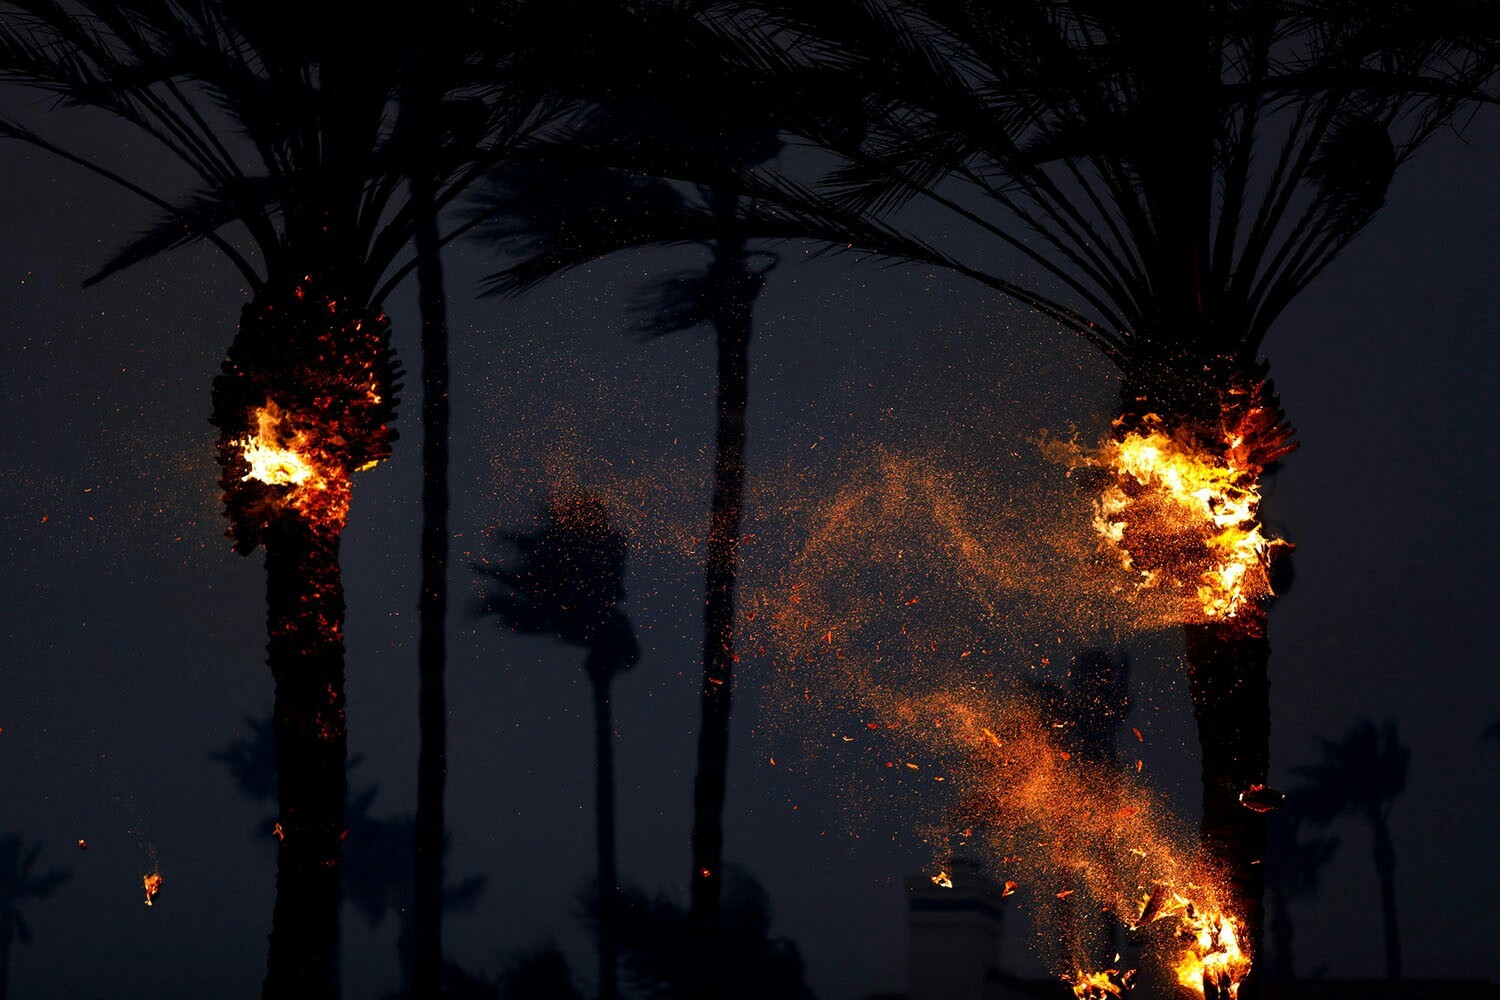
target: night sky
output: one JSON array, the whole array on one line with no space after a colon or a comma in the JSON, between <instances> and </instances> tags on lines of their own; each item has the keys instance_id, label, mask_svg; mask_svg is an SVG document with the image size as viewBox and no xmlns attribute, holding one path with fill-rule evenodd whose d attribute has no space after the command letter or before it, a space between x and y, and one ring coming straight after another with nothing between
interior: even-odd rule
<instances>
[{"instance_id":1,"label":"night sky","mask_svg":"<svg viewBox=\"0 0 1500 1000\"><path fill-rule=\"evenodd\" d=\"M68 884L27 910L36 941L14 952L13 997L255 996L263 974L275 863L265 806L242 797L212 755L270 709L261 558L233 554L220 516L208 391L246 295L232 267L209 247L179 251L83 291L79 282L148 217L130 197L40 153L0 144L0 502L4 651L0 673L0 828L46 845L41 861L69 869ZM1495 433L1500 125L1491 114L1459 139L1442 135L1397 177L1385 212L1276 325L1265 351L1302 446L1276 478L1265 514L1297 544L1295 586L1272 610L1273 777L1278 784L1359 716L1394 717L1413 753L1407 790L1393 808L1398 896L1408 975L1500 978L1500 747L1480 734L1500 713L1494 641L1500 436ZM686 880L699 677L702 571L673 541L706 530L712 402L712 341L693 334L647 343L626 332L629 295L643 277L691 259L691 252L631 255L578 272L514 303L475 295L494 252L465 243L448 257L454 349L453 575L448 672L450 877L489 876L477 908L446 921L446 948L462 966L493 975L516 952L555 940L587 980L593 966L574 895L593 869L592 748L587 688L578 651L508 634L476 615L471 561L495 553L494 526L522 526L563 467L583 479L631 483L636 546L626 602L645 656L615 687L621 869L627 883L682 894ZM789 248L758 306L748 434L753 523L768 526L747 567L747 590L763 596L782 557L774 524L780 490L832 496L842 467L887 440L965 442L973 476L1018 477L1034 465L1039 430L1100 432L1115 401L1114 373L1081 342L962 278ZM933 861L907 810L848 769L771 767L769 757L821 738L777 701L775 650L740 663L727 815L727 856L763 880L775 908L775 930L802 946L814 988L827 1000L904 986L904 880ZM416 602L419 476L416 310L410 283L388 303L407 374L395 458L359 478L342 551L348 602L348 714L355 787L378 784L377 815L411 811L416 775ZM1368 830L1340 822L1343 845L1314 901L1297 904L1299 963L1335 976L1379 975L1381 933ZM1146 772L1188 817L1197 811L1197 752L1176 634L1129 638ZM395 920L373 928L345 907L345 995L373 997L396 985ZM1049 629L1003 670L1045 678L1093 635ZM155 174L149 148L86 119L59 120L61 134ZM143 907L140 876L158 864L166 882L157 906ZM996 426L961 426L981 397ZM1025 645L1027 622L1016 621L1008 645ZM1012 955L1031 937L1017 920Z\"/></svg>"}]
</instances>

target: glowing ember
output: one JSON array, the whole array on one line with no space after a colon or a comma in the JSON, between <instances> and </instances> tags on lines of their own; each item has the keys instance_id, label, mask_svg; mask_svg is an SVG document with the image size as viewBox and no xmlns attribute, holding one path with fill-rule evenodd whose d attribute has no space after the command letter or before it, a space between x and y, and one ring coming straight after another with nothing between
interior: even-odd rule
<instances>
[{"instance_id":1,"label":"glowing ember","mask_svg":"<svg viewBox=\"0 0 1500 1000\"><path fill-rule=\"evenodd\" d=\"M1134 987L1135 970L1120 971L1116 969L1109 969L1100 972L1088 973L1079 971L1073 981L1073 994L1080 1000L1104 1000L1109 997L1120 997Z\"/></svg>"},{"instance_id":2,"label":"glowing ember","mask_svg":"<svg viewBox=\"0 0 1500 1000\"><path fill-rule=\"evenodd\" d=\"M143 877L143 882L145 894L145 905L150 906L154 905L154 898L160 893L163 882L162 876L158 872L154 872Z\"/></svg>"},{"instance_id":3,"label":"glowing ember","mask_svg":"<svg viewBox=\"0 0 1500 1000\"><path fill-rule=\"evenodd\" d=\"M1232 619L1254 602L1271 595L1270 566L1274 550L1288 543L1265 535L1259 517L1261 468L1247 457L1241 436L1227 436L1218 454L1166 433L1159 418L1147 417L1143 429L1109 440L1097 450L1075 458L1074 463L1112 470L1116 478L1095 504L1094 527L1125 568L1138 576L1138 588L1166 588L1184 593L1206 619Z\"/></svg>"},{"instance_id":4,"label":"glowing ember","mask_svg":"<svg viewBox=\"0 0 1500 1000\"><path fill-rule=\"evenodd\" d=\"M958 798L943 810L937 829L961 833L969 852L980 848L1006 876L1002 896L1015 892L1018 871L1032 873L1028 881L1046 886L1031 902L1039 927L1056 926L1063 913L1107 912L1132 929L1151 934L1176 980L1218 1000L1236 997L1251 964L1240 940L1240 922L1221 905L1223 876L1201 852L1190 826L1174 816L1163 798L1140 781L1133 767L1118 767L1059 752L1059 734L1042 714L1023 700L997 701L972 692L902 693L870 680L858 684L863 709L881 719L879 732L906 744L954 775ZM1124 995L1134 983L1134 972L1116 968L1067 976L1076 996L1097 999ZM1067 955L1071 969L1088 969L1087 954ZM845 678L860 678L865 672L851 664ZM946 832L933 848L951 851ZM931 880L942 886L945 870Z\"/></svg>"},{"instance_id":5,"label":"glowing ember","mask_svg":"<svg viewBox=\"0 0 1500 1000\"><path fill-rule=\"evenodd\" d=\"M932 882L942 888L949 889L953 889L953 883L949 874L945 871L941 871L936 875L931 877Z\"/></svg>"}]
</instances>

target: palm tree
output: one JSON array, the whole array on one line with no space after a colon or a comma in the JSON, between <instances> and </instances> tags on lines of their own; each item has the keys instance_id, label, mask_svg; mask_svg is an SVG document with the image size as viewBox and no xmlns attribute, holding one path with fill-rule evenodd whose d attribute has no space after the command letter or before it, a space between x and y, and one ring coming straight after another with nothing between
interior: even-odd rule
<instances>
[{"instance_id":1,"label":"palm tree","mask_svg":"<svg viewBox=\"0 0 1500 1000\"><path fill-rule=\"evenodd\" d=\"M11 833L0 838L0 1000L7 1000L9 987L12 943L29 944L33 933L20 910L27 901L51 897L71 874L55 867L42 872L36 867L43 845L37 844L27 848L20 834Z\"/></svg>"},{"instance_id":2,"label":"palm tree","mask_svg":"<svg viewBox=\"0 0 1500 1000\"><path fill-rule=\"evenodd\" d=\"M477 564L474 570L501 585L489 592L482 609L513 632L550 635L562 643L587 649L584 668L591 687L596 745L596 831L598 858L597 902L600 961L599 986L601 1000L617 1000L619 920L617 905L618 885L614 816L613 733L610 688L615 677L635 665L641 655L630 621L618 607L623 598L627 549L625 537L611 525L603 500L583 490L555 496L544 509L539 531L506 536L518 552L514 568Z\"/></svg>"},{"instance_id":3,"label":"palm tree","mask_svg":"<svg viewBox=\"0 0 1500 1000\"><path fill-rule=\"evenodd\" d=\"M694 18L704 2L605 5L585 1L548 5L561 49L539 52L539 60L564 58L578 70L565 81L569 95L588 101L591 111L560 137L529 152L527 162L506 164L488 197L486 236L511 248L517 260L491 278L492 289L515 295L563 271L622 250L671 244L698 246L707 253L703 267L662 276L641 289L634 305L640 335L663 336L708 326L713 330L717 356L715 450L706 555L701 710L691 843L690 905L702 955L711 954L718 931L724 860L723 822L736 651L736 596L745 474L744 462L754 304L777 257L750 246L757 210L732 184L707 182L679 186L657 178L676 176L728 179L773 160L781 150L777 110L758 94L736 88L711 35Z\"/></svg>"},{"instance_id":4,"label":"palm tree","mask_svg":"<svg viewBox=\"0 0 1500 1000\"><path fill-rule=\"evenodd\" d=\"M242 554L266 548L269 665L276 682L275 719L278 750L281 841L265 995L331 995L337 991L339 868L346 758L342 630L344 607L338 552L354 473L389 456L398 375L382 300L413 266L397 262L420 220L451 200L548 111L538 103L465 101L476 89L455 82L443 94L462 130L446 128L423 151L422 168L442 185L427 203L403 197L403 183L413 169L411 147L393 121L412 38L386 21L345 17L331 9L241 0L85 2L64 7L40 0L11 0L0 36L0 78L53 93L64 104L104 111L138 129L187 170L196 187L186 194L162 195L18 122L0 121L0 134L45 149L130 190L162 210L158 222L110 259L93 282L155 254L200 240L214 243L242 273L253 293L214 388L214 422L230 537ZM234 222L242 228L265 271L222 232Z\"/></svg>"},{"instance_id":5,"label":"palm tree","mask_svg":"<svg viewBox=\"0 0 1500 1000\"><path fill-rule=\"evenodd\" d=\"M1368 824L1373 836L1373 859L1380 887L1387 979L1401 979L1402 966L1394 887L1395 853L1389 827L1390 807L1404 789L1410 761L1410 749L1401 743L1394 720L1388 719L1380 726L1363 717L1338 741L1320 740L1321 761L1292 769L1306 783L1292 794L1311 823L1323 828L1341 816L1358 817Z\"/></svg>"},{"instance_id":6,"label":"palm tree","mask_svg":"<svg viewBox=\"0 0 1500 1000\"><path fill-rule=\"evenodd\" d=\"M20 909L27 900L44 900L69 880L69 873L61 868L49 868L45 871L38 871L35 864L42 853L40 843L28 848L19 834L8 834L0 838L0 1000L10 996L10 944L31 945L31 928Z\"/></svg>"},{"instance_id":7,"label":"palm tree","mask_svg":"<svg viewBox=\"0 0 1500 1000\"><path fill-rule=\"evenodd\" d=\"M749 0L720 5L706 17L740 45L739 69L762 74L757 92L805 91L811 74L832 94L854 95L864 116L855 129L815 111L789 127L839 161L817 189L769 170L736 178L740 190L757 198L759 232L818 238L836 247L951 269L1032 307L1101 350L1123 375L1115 442L1155 432L1231 475L1234 490L1258 500L1259 476L1294 446L1259 349L1274 321L1376 215L1396 170L1476 99L1496 68L1494 7L1468 0L1370 5L1314 0L1102 4L1091 0L994 4L977 0ZM1269 727L1266 598L1273 546L1257 551L1244 600L1228 608L1195 607L1189 587L1182 618L1190 685L1203 755L1203 842L1207 863L1225 874L1228 901L1257 952L1262 924L1259 865L1265 843ZM1156 568L1179 539L1133 530L1122 542L1137 568ZM1019 255L1053 287L1021 285L1006 276L1005 255ZM975 234L1000 253L979 264L956 253ZM1242 529L1259 534L1254 501ZM899 214L916 201L928 212Z\"/></svg>"},{"instance_id":8,"label":"palm tree","mask_svg":"<svg viewBox=\"0 0 1500 1000\"><path fill-rule=\"evenodd\" d=\"M812 1000L799 947L794 941L770 933L772 911L768 894L758 881L744 869L732 865L726 874L716 990L726 1000L756 1000L773 997L789 1000ZM702 995L701 968L694 951L697 934L691 912L666 898L649 896L633 888L622 895L624 965L627 979L635 994L655 1000L690 1000Z\"/></svg>"},{"instance_id":9,"label":"palm tree","mask_svg":"<svg viewBox=\"0 0 1500 1000\"><path fill-rule=\"evenodd\" d=\"M1268 973L1271 978L1287 981L1295 977L1294 930L1290 905L1295 899L1316 894L1322 869L1331 861L1339 846L1339 838L1331 836L1303 837L1306 822L1295 796L1288 799L1287 806L1269 818L1266 854L1264 862L1269 911L1268 932L1273 945Z\"/></svg>"}]
</instances>

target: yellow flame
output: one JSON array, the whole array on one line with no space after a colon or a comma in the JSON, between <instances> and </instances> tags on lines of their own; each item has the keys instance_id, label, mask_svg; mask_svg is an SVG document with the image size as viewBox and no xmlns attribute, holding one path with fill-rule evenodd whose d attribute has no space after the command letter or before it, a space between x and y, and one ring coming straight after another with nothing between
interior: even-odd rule
<instances>
[{"instance_id":1,"label":"yellow flame","mask_svg":"<svg viewBox=\"0 0 1500 1000\"><path fill-rule=\"evenodd\" d=\"M1179 924L1179 936L1185 944L1174 968L1178 983L1204 997L1206 984L1215 986L1218 996L1232 999L1238 997L1240 984L1251 970L1251 959L1242 949L1239 940L1239 923L1234 917L1213 909L1200 909L1189 899L1176 892L1152 919L1176 918Z\"/></svg>"},{"instance_id":2,"label":"yellow flame","mask_svg":"<svg viewBox=\"0 0 1500 1000\"><path fill-rule=\"evenodd\" d=\"M1213 619L1232 618L1249 603L1270 595L1269 572L1271 552L1285 542L1266 537L1259 520L1260 491L1257 468L1241 466L1231 457L1239 451L1237 440L1226 441L1226 456L1191 447L1164 432L1157 421L1149 421L1146 428L1107 443L1091 461L1115 472L1120 480L1108 487L1096 504L1094 526L1102 538L1119 552L1122 566L1138 573L1141 588L1159 586L1163 574L1159 568L1140 568L1127 548L1126 533L1133 525L1150 537L1192 532L1207 553L1207 564L1171 568L1184 570L1204 616ZM1126 488L1132 482L1143 490Z\"/></svg>"},{"instance_id":3,"label":"yellow flame","mask_svg":"<svg viewBox=\"0 0 1500 1000\"><path fill-rule=\"evenodd\" d=\"M306 458L301 449L305 448L305 435L293 430L286 414L272 399L255 412L257 431L255 435L235 442L243 449L243 455L249 467L243 481L256 480L271 485L312 486L322 488L323 478Z\"/></svg>"},{"instance_id":4,"label":"yellow flame","mask_svg":"<svg viewBox=\"0 0 1500 1000\"><path fill-rule=\"evenodd\" d=\"M1072 987L1075 997L1081 1000L1103 1000L1103 998L1123 996L1128 986L1123 983L1129 981L1115 982L1120 975L1118 970L1112 969L1093 973L1077 972ZM1127 978L1132 974L1126 973Z\"/></svg>"},{"instance_id":5,"label":"yellow flame","mask_svg":"<svg viewBox=\"0 0 1500 1000\"><path fill-rule=\"evenodd\" d=\"M945 889L953 889L953 884L952 879L946 871L941 871L936 875L931 877L931 881L936 885Z\"/></svg>"},{"instance_id":6,"label":"yellow flame","mask_svg":"<svg viewBox=\"0 0 1500 1000\"><path fill-rule=\"evenodd\" d=\"M145 893L145 905L150 906L154 905L153 901L155 896L160 892L163 881L162 876L158 873L154 872L143 876L143 882Z\"/></svg>"}]
</instances>

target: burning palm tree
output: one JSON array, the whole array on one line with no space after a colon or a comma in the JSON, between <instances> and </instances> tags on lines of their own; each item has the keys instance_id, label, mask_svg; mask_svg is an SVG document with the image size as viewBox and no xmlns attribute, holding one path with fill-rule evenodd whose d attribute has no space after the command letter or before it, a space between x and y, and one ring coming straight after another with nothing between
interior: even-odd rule
<instances>
[{"instance_id":1,"label":"burning palm tree","mask_svg":"<svg viewBox=\"0 0 1500 1000\"><path fill-rule=\"evenodd\" d=\"M632 625L618 606L623 599L627 549L625 537L611 525L605 503L595 495L579 490L559 496L546 506L540 531L507 536L519 552L515 567L476 565L476 571L502 585L489 593L483 608L506 627L519 633L549 635L561 642L587 650L584 666L591 688L595 725L596 759L597 908L600 955L600 1000L615 1000L618 994L619 893L614 818L613 732L610 687L615 677L634 666L640 653Z\"/></svg>"},{"instance_id":2,"label":"burning palm tree","mask_svg":"<svg viewBox=\"0 0 1500 1000\"><path fill-rule=\"evenodd\" d=\"M225 0L199 4L145 2L56 4L15 0L0 31L0 77L54 94L62 103L105 112L140 130L186 170L198 186L186 194L162 195L18 122L0 121L0 135L30 143L123 186L161 209L160 220L106 263L93 282L162 251L207 239L241 271L253 292L212 392L228 533L242 555L266 548L269 664L276 682L275 715L282 838L265 995L333 995L337 988L339 865L345 783L343 596L338 554L355 475L390 455L398 370L381 301L413 265L397 263L418 222L452 199L548 112L535 102L473 100L484 92L458 75L445 78L438 126L418 158L393 117L405 94L403 72L417 38L380 20L348 18L331 9ZM417 166L439 186L425 203L406 200L402 184ZM263 272L222 232L236 222L263 263Z\"/></svg>"},{"instance_id":3,"label":"burning palm tree","mask_svg":"<svg viewBox=\"0 0 1500 1000\"><path fill-rule=\"evenodd\" d=\"M1319 740L1323 758L1318 762L1293 769L1307 783L1293 793L1303 814L1314 824L1323 828L1341 816L1357 817L1369 825L1373 838L1373 858L1380 889L1387 979L1401 979L1402 965L1394 886L1395 853L1388 822L1391 806L1404 789L1410 761L1410 750L1400 740L1395 721L1387 719L1379 728L1369 719L1359 719L1339 741Z\"/></svg>"},{"instance_id":4,"label":"burning palm tree","mask_svg":"<svg viewBox=\"0 0 1500 1000\"><path fill-rule=\"evenodd\" d=\"M8 997L11 955L13 943L28 944L32 939L31 930L21 911L26 902L49 897L69 878L69 872L54 867L41 872L36 866L43 846L38 843L27 848L19 834L10 834L0 837L0 1000Z\"/></svg>"},{"instance_id":5,"label":"burning palm tree","mask_svg":"<svg viewBox=\"0 0 1500 1000\"><path fill-rule=\"evenodd\" d=\"M993 3L941 0L760 1L721 5L709 14L768 86L804 87L809 74L822 73L827 90L856 96L863 116L856 129L812 113L795 130L841 161L815 190L768 171L739 177L740 190L758 196L763 230L823 239L834 246L951 269L1034 308L1102 351L1121 371L1120 409L1110 438L1079 460L1103 471L1095 527L1132 587L1162 591L1176 600L1203 759L1203 847L1232 883L1224 895L1250 946L1258 950L1262 921L1259 862L1264 852L1269 733L1267 608L1273 559L1285 545L1264 532L1259 515L1261 475L1295 446L1259 349L1275 320L1376 215L1396 170L1479 96L1496 69L1494 9L1465 0L1423 4L1263 3ZM902 207L919 203L1046 275L1053 288L1018 285L995 263L973 264L922 234Z\"/></svg>"}]
</instances>

